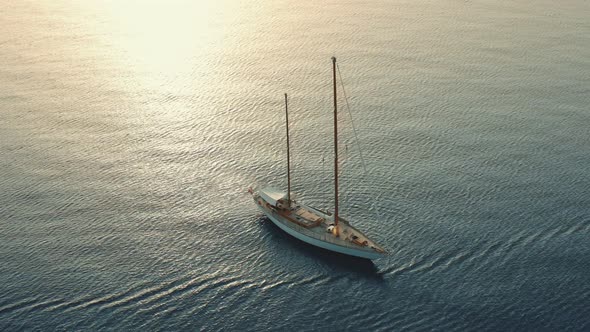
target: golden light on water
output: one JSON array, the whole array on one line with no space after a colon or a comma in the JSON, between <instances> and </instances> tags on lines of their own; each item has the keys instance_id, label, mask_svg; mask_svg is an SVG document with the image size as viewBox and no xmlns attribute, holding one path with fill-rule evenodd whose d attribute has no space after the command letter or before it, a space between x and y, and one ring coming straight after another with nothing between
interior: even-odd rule
<instances>
[{"instance_id":1,"label":"golden light on water","mask_svg":"<svg viewBox=\"0 0 590 332\"><path fill-rule=\"evenodd\" d=\"M205 28L199 21L192 18L192 14L195 10L191 8L184 10L185 6L165 6L160 3L149 3L139 9L135 6L130 6L117 4L113 5L113 15L116 16L120 31L121 44L128 53L130 59L136 60L148 70L157 72L180 71L187 63L186 59L192 55L195 51L201 49L198 40L193 40L192 34Z\"/></svg>"},{"instance_id":2,"label":"golden light on water","mask_svg":"<svg viewBox=\"0 0 590 332\"><path fill-rule=\"evenodd\" d=\"M143 84L160 87L165 85L171 90L177 91L187 83L188 75L205 71L215 55L223 46L227 32L226 28L237 14L237 2L223 1L149 1L145 2L113 1L105 4L101 3L102 9L95 8L106 14L105 19L109 22L107 27L109 39L103 42L112 47L122 65L127 68L131 68L141 76L147 79Z\"/></svg>"}]
</instances>

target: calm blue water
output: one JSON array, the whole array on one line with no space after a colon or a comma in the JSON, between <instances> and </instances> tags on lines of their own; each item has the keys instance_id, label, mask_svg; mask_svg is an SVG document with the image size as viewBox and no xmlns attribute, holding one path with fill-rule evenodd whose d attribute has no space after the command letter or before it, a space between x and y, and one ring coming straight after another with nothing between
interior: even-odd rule
<instances>
[{"instance_id":1,"label":"calm blue water","mask_svg":"<svg viewBox=\"0 0 590 332\"><path fill-rule=\"evenodd\" d=\"M255 330L379 330L590 330L590 3L582 0L555 1L308 1L86 2L62 1L4 1L0 8L0 330ZM331 56L337 54L366 166L364 173L348 114L342 111L342 213L392 253L388 258L369 263L321 253L285 235L258 213L246 190L253 184L272 184L285 189L283 92L290 93L294 191L300 200L321 208L331 208Z\"/></svg>"}]
</instances>

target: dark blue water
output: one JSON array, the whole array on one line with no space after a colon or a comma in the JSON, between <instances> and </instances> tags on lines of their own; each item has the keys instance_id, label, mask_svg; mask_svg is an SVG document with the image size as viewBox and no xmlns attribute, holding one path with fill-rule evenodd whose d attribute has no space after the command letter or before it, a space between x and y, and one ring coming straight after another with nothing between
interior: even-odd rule
<instances>
[{"instance_id":1,"label":"dark blue water","mask_svg":"<svg viewBox=\"0 0 590 332\"><path fill-rule=\"evenodd\" d=\"M242 2L227 0L219 2L118 2L82 3L68 1L8 2L0 5L0 306L0 330L334 330L390 331L395 330L590 330L590 308L590 4L585 1L372 1L314 1ZM341 112L342 213L391 252L390 257L370 263L316 250L289 237L260 215L246 191L251 184L270 184L286 188L282 93L289 92L294 191L300 200L320 208L332 208L331 146L331 55L337 55L366 167L365 173L346 107Z\"/></svg>"}]
</instances>

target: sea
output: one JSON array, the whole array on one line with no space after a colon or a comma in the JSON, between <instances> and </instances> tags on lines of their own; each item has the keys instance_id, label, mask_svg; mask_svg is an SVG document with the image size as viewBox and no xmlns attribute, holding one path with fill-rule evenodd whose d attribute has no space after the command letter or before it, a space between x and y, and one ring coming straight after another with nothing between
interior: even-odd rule
<instances>
[{"instance_id":1,"label":"sea","mask_svg":"<svg viewBox=\"0 0 590 332\"><path fill-rule=\"evenodd\" d=\"M583 0L325 0L108 1L26 0L0 2L0 331L590 331L590 2ZM247 189L269 185L286 190L286 151L284 93L288 93L293 195L299 201L328 211L334 207L332 55L338 60L340 214L388 250L389 256L372 261L350 258L311 247L282 232L257 209Z\"/></svg>"}]
</instances>

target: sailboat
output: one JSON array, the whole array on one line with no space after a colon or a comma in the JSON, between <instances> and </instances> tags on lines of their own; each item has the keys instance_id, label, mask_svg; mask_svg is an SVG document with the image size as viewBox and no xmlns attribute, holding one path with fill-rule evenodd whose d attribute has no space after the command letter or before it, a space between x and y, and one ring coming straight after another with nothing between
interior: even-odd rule
<instances>
[{"instance_id":1,"label":"sailboat","mask_svg":"<svg viewBox=\"0 0 590 332\"><path fill-rule=\"evenodd\" d=\"M338 123L337 118L338 114L336 72L336 58L332 57L333 72L334 108L334 192L335 196L334 213L325 212L321 210L291 199L290 158L289 143L288 106L287 94L285 94L286 133L287 139L287 192L269 186L259 190L248 190L257 206L275 225L290 235L308 244L342 254L368 259L377 259L387 254L384 248L379 245L364 234L352 226L349 221L339 216L338 179Z\"/></svg>"}]
</instances>

